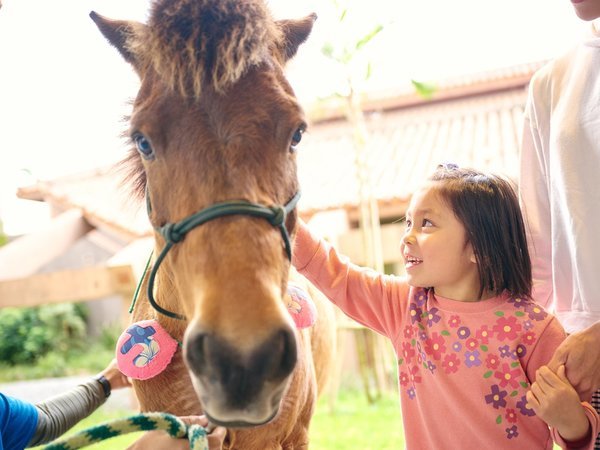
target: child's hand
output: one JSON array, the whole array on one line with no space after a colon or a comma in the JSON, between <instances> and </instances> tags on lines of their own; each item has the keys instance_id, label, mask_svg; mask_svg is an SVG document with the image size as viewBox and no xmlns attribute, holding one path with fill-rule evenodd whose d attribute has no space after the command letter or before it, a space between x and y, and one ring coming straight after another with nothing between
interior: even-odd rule
<instances>
[{"instance_id":1,"label":"child's hand","mask_svg":"<svg viewBox=\"0 0 600 450\"><path fill-rule=\"evenodd\" d=\"M550 426L556 428L561 437L567 441L576 441L584 439L589 430L589 422L577 393L566 377L564 365L560 365L556 374L546 366L542 366L536 373L536 381L532 384L531 389L527 394L527 401L538 416Z\"/></svg>"}]
</instances>

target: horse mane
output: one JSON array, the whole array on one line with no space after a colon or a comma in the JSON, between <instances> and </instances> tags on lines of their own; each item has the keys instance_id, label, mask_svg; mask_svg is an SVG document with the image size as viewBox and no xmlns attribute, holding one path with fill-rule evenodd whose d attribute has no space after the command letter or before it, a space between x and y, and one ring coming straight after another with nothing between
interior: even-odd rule
<instances>
[{"instance_id":1,"label":"horse mane","mask_svg":"<svg viewBox=\"0 0 600 450\"><path fill-rule=\"evenodd\" d=\"M184 98L200 98L203 86L210 85L219 93L238 80L251 67L265 61L271 49L283 40L282 31L273 19L264 0L155 0L151 7L148 25L128 43L129 49L143 65L152 67L169 87L178 91Z\"/></svg>"}]
</instances>

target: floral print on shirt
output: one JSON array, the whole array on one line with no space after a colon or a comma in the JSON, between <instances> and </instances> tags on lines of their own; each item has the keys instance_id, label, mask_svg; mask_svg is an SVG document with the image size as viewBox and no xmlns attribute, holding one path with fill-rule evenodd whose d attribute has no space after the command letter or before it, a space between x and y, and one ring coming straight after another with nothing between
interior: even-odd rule
<instances>
[{"instance_id":1,"label":"floral print on shirt","mask_svg":"<svg viewBox=\"0 0 600 450\"><path fill-rule=\"evenodd\" d=\"M411 400L417 397L426 372L434 376L454 376L461 370L477 370L489 384L488 390L482 394L482 404L494 410L497 425L503 428L506 439L518 439L520 422L536 414L528 406L525 395L530 386L521 362L539 338L533 330L535 322L544 320L548 315L542 307L529 300L517 298L509 298L506 305L488 313L494 319L491 323L472 329L460 314L450 314L445 322L437 307L428 308L428 290L422 289L416 291L410 301L409 308L410 321L402 331L399 357L399 381L401 389L405 390Z\"/></svg>"}]
</instances>

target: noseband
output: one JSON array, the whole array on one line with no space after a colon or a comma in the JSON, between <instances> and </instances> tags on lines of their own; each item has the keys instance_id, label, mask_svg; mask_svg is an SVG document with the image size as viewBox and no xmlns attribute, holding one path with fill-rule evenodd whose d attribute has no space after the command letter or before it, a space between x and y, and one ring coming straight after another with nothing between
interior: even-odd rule
<instances>
[{"instance_id":1,"label":"noseband","mask_svg":"<svg viewBox=\"0 0 600 450\"><path fill-rule=\"evenodd\" d=\"M280 230L288 260L292 256L289 232L285 225L287 215L294 210L300 197L299 191L284 205L266 206L245 201L228 201L214 204L191 215L175 223L168 223L160 227L154 227L157 232L165 239L165 245L155 261L148 277L147 294L150 304L160 313L172 318L184 320L185 316L166 310L156 303L153 294L154 281L160 265L172 247L183 240L187 233L193 229L207 222L217 218L234 215L244 215L266 219L271 225ZM146 192L146 200L148 213L150 217L151 207L148 191Z\"/></svg>"}]
</instances>

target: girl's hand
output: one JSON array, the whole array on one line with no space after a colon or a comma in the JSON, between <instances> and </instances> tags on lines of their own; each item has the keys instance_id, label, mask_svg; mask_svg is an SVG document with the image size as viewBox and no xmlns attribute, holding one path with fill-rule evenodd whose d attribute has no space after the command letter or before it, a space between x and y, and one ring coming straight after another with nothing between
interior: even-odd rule
<instances>
[{"instance_id":1,"label":"girl's hand","mask_svg":"<svg viewBox=\"0 0 600 450\"><path fill-rule=\"evenodd\" d=\"M589 431L590 425L577 393L566 377L564 365L560 365L556 374L546 366L542 366L536 373L536 380L527 393L527 400L536 414L550 426L556 429L562 438L568 441L578 441L584 438Z\"/></svg>"}]
</instances>

